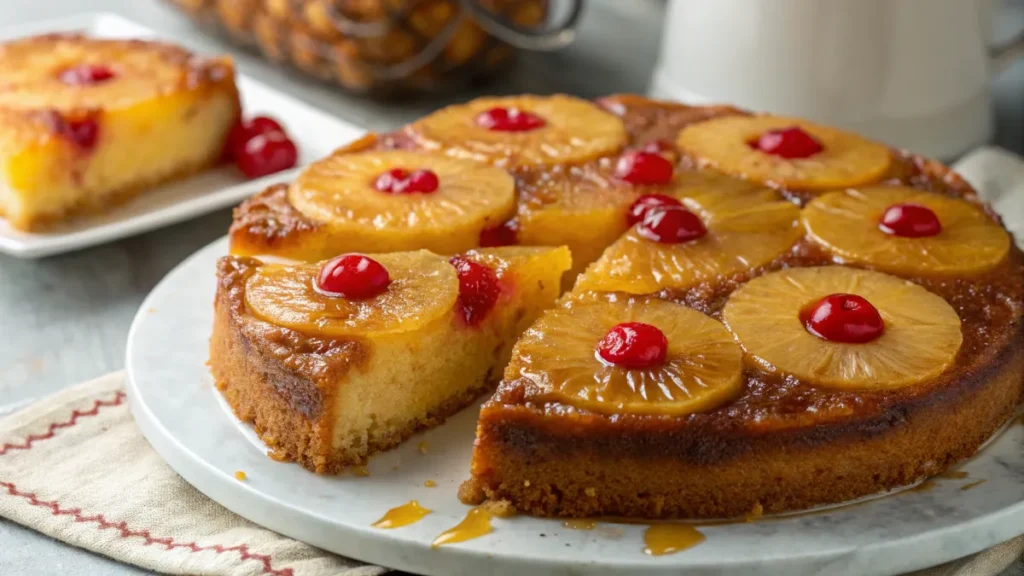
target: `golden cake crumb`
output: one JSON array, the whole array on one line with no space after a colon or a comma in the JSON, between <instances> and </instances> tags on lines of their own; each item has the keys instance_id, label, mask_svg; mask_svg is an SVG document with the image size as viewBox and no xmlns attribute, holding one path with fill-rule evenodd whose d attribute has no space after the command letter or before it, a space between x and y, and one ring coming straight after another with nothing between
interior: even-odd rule
<instances>
[{"instance_id":1,"label":"golden cake crumb","mask_svg":"<svg viewBox=\"0 0 1024 576\"><path fill-rule=\"evenodd\" d=\"M760 503L756 503L752 509L745 515L745 522L753 522L762 517L764 513L763 507Z\"/></svg>"},{"instance_id":2,"label":"golden cake crumb","mask_svg":"<svg viewBox=\"0 0 1024 576\"><path fill-rule=\"evenodd\" d=\"M427 442L425 441L421 441L417 446L417 450L422 454L427 454L429 446Z\"/></svg>"},{"instance_id":3,"label":"golden cake crumb","mask_svg":"<svg viewBox=\"0 0 1024 576\"><path fill-rule=\"evenodd\" d=\"M493 516L501 518L508 518L516 515L517 512L512 503L506 500L500 500L496 501L488 501L481 504L481 508L483 508Z\"/></svg>"},{"instance_id":4,"label":"golden cake crumb","mask_svg":"<svg viewBox=\"0 0 1024 576\"><path fill-rule=\"evenodd\" d=\"M424 486L427 487L436 487L437 485L435 481L429 479L424 482Z\"/></svg>"},{"instance_id":5,"label":"golden cake crumb","mask_svg":"<svg viewBox=\"0 0 1024 576\"><path fill-rule=\"evenodd\" d=\"M239 481L244 481L248 478L245 472L240 470L235 472L234 477Z\"/></svg>"}]
</instances>

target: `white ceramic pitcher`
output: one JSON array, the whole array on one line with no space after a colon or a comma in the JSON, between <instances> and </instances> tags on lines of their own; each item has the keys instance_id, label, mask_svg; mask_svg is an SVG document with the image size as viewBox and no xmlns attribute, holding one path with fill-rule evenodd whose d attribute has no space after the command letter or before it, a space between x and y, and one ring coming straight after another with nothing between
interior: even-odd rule
<instances>
[{"instance_id":1,"label":"white ceramic pitcher","mask_svg":"<svg viewBox=\"0 0 1024 576\"><path fill-rule=\"evenodd\" d=\"M670 0L659 61L650 90L653 96L693 103L726 102L754 110L799 116L853 130L890 144L942 159L950 159L990 139L993 129L990 95L991 74L1020 52L1019 39L1004 47L991 49L992 8L990 0Z\"/></svg>"}]
</instances>

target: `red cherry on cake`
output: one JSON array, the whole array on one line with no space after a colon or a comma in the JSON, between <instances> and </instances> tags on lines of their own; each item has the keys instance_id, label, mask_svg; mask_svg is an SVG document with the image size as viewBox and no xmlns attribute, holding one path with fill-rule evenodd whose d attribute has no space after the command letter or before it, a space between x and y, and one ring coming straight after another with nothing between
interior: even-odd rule
<instances>
[{"instance_id":1,"label":"red cherry on cake","mask_svg":"<svg viewBox=\"0 0 1024 576\"><path fill-rule=\"evenodd\" d=\"M673 166L671 162L659 153L642 151L628 151L621 156L616 164L615 173L616 177L632 184L647 185L667 184L672 181L673 171Z\"/></svg>"},{"instance_id":2,"label":"red cherry on cake","mask_svg":"<svg viewBox=\"0 0 1024 576\"><path fill-rule=\"evenodd\" d=\"M278 172L292 167L297 163L298 153L296 146L283 132L274 131L256 135L247 141L243 150L235 159L236 166L249 178L257 178Z\"/></svg>"},{"instance_id":3,"label":"red cherry on cake","mask_svg":"<svg viewBox=\"0 0 1024 576\"><path fill-rule=\"evenodd\" d=\"M275 119L265 116L259 116L247 119L242 119L234 125L229 134L225 148L225 155L230 159L236 158L243 154L246 143L255 136L272 132L285 132L283 127Z\"/></svg>"},{"instance_id":4,"label":"red cherry on cake","mask_svg":"<svg viewBox=\"0 0 1024 576\"><path fill-rule=\"evenodd\" d=\"M47 122L54 133L75 145L79 150L90 151L95 147L98 141L100 128L97 114L89 114L83 117L70 119L65 117L57 111L49 111L45 117Z\"/></svg>"},{"instance_id":5,"label":"red cherry on cake","mask_svg":"<svg viewBox=\"0 0 1024 576\"><path fill-rule=\"evenodd\" d=\"M907 203L909 204L895 204L887 208L884 212L879 225L879 229L887 234L901 237L914 238L934 236L942 232L942 226L935 212L925 206Z\"/></svg>"},{"instance_id":6,"label":"red cherry on cake","mask_svg":"<svg viewBox=\"0 0 1024 576\"><path fill-rule=\"evenodd\" d=\"M800 318L808 332L827 341L843 343L867 343L880 337L884 331L884 323L877 309L861 296L850 294L837 293L828 296L803 309L800 314Z\"/></svg>"},{"instance_id":7,"label":"red cherry on cake","mask_svg":"<svg viewBox=\"0 0 1024 576\"><path fill-rule=\"evenodd\" d=\"M663 194L648 194L639 197L630 207L627 212L627 222L630 226L634 225L643 220L648 211L654 208L665 207L683 207L682 203L677 199Z\"/></svg>"},{"instance_id":8,"label":"red cherry on cake","mask_svg":"<svg viewBox=\"0 0 1024 576\"><path fill-rule=\"evenodd\" d=\"M492 227L486 228L481 231L478 244L482 247L497 247L515 245L518 240L518 223L513 219Z\"/></svg>"},{"instance_id":9,"label":"red cherry on cake","mask_svg":"<svg viewBox=\"0 0 1024 576\"><path fill-rule=\"evenodd\" d=\"M668 244L681 243L701 238L707 234L707 230L700 218L695 214L681 207L664 206L651 208L647 210L637 228L639 235L651 241Z\"/></svg>"},{"instance_id":10,"label":"red cherry on cake","mask_svg":"<svg viewBox=\"0 0 1024 576\"><path fill-rule=\"evenodd\" d=\"M824 149L821 143L808 133L799 127L794 126L786 128L771 130L762 134L751 146L762 152L788 159L796 159L807 158L819 153Z\"/></svg>"},{"instance_id":11,"label":"red cherry on cake","mask_svg":"<svg viewBox=\"0 0 1024 576\"><path fill-rule=\"evenodd\" d=\"M379 191L394 194L422 193L427 194L435 192L439 186L439 180L436 174L432 171L424 169L415 170L411 172L400 168L395 168L381 174L375 181L374 186Z\"/></svg>"},{"instance_id":12,"label":"red cherry on cake","mask_svg":"<svg viewBox=\"0 0 1024 576\"><path fill-rule=\"evenodd\" d=\"M346 254L333 258L324 264L316 280L318 288L329 295L336 295L351 299L362 299L374 297L384 292L390 283L390 277L386 269L378 262L366 256L359 254Z\"/></svg>"},{"instance_id":13,"label":"red cherry on cake","mask_svg":"<svg viewBox=\"0 0 1024 576\"><path fill-rule=\"evenodd\" d=\"M450 263L455 267L459 282L459 295L457 303L457 308L466 324L470 326L478 326L493 308L497 301L501 290L498 279L493 270L486 266L472 261L461 256L455 256L450 259Z\"/></svg>"},{"instance_id":14,"label":"red cherry on cake","mask_svg":"<svg viewBox=\"0 0 1024 576\"><path fill-rule=\"evenodd\" d=\"M613 365L631 369L641 369L654 367L663 364L667 354L667 340L663 332L653 325L637 322L619 323L611 329L598 344L597 352L601 359Z\"/></svg>"},{"instance_id":15,"label":"red cherry on cake","mask_svg":"<svg viewBox=\"0 0 1024 576\"><path fill-rule=\"evenodd\" d=\"M58 79L64 84L77 86L98 84L114 78L115 74L113 70L106 66L99 64L84 64L79 66L68 68L60 72Z\"/></svg>"},{"instance_id":16,"label":"red cherry on cake","mask_svg":"<svg viewBox=\"0 0 1024 576\"><path fill-rule=\"evenodd\" d=\"M481 127L492 131L513 132L520 132L529 131L543 127L546 123L544 119L532 113L516 108L510 108L496 107L483 112L476 117L476 124Z\"/></svg>"}]
</instances>

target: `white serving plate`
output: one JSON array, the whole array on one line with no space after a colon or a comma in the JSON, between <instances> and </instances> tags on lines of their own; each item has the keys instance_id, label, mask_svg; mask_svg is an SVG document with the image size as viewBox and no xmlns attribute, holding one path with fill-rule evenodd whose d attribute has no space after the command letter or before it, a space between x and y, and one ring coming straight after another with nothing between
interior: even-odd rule
<instances>
[{"instance_id":1,"label":"white serving plate","mask_svg":"<svg viewBox=\"0 0 1024 576\"><path fill-rule=\"evenodd\" d=\"M143 192L130 201L103 213L76 218L43 233L27 233L12 228L0 217L0 252L23 258L36 258L76 250L126 237L192 218L239 202L271 184L290 180L297 172L297 168L254 180L246 180L233 166L225 166ZM246 115L269 114L282 123L299 148L298 167L327 155L334 149L360 135L364 130L330 115L275 88L239 73L237 81ZM114 14L98 13L30 24L0 30L0 41L41 33L79 31L99 38L160 38L153 30Z\"/></svg>"},{"instance_id":2,"label":"white serving plate","mask_svg":"<svg viewBox=\"0 0 1024 576\"><path fill-rule=\"evenodd\" d=\"M430 549L435 536L459 522L470 508L457 501L456 488L467 478L477 409L467 408L443 425L370 460L370 476L322 477L293 464L272 461L248 426L239 423L220 399L206 365L215 290L215 263L228 249L224 238L199 251L170 273L143 302L130 331L126 358L131 409L140 428L158 453L192 485L233 512L278 532L345 556L413 572L440 576L477 575L710 575L752 573L768 576L896 574L945 562L992 546L1024 531L1024 426L1012 426L960 469L970 473L967 479L937 479L934 490L906 491L843 508L758 522L701 527L708 540L676 555L653 557L642 554L644 526L603 524L595 531L566 530L560 522L523 516L494 520L494 532L477 540ZM373 529L370 525L387 511L414 498L434 512L417 524L394 530ZM960 488L981 478L987 482L966 492ZM417 444L426 439L430 448L426 455L418 453ZM244 483L232 477L238 469L248 474ZM438 483L436 488L423 487L428 478Z\"/></svg>"}]
</instances>

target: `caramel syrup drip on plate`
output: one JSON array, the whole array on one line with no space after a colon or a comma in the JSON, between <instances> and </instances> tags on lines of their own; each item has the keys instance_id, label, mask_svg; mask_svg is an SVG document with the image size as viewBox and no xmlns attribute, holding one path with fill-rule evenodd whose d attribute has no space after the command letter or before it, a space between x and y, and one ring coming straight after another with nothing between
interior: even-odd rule
<instances>
[{"instance_id":1,"label":"caramel syrup drip on plate","mask_svg":"<svg viewBox=\"0 0 1024 576\"><path fill-rule=\"evenodd\" d=\"M907 489L907 492L926 492L934 489L937 485L935 481L929 479L911 488Z\"/></svg>"},{"instance_id":2,"label":"caramel syrup drip on plate","mask_svg":"<svg viewBox=\"0 0 1024 576\"><path fill-rule=\"evenodd\" d=\"M590 519L571 519L563 522L563 527L575 530L594 530L597 526L597 521Z\"/></svg>"},{"instance_id":3,"label":"caramel syrup drip on plate","mask_svg":"<svg viewBox=\"0 0 1024 576\"><path fill-rule=\"evenodd\" d=\"M672 554L694 547L705 540L705 535L690 524L666 523L650 525L645 532L644 537L645 547L643 553L654 556Z\"/></svg>"},{"instance_id":4,"label":"caramel syrup drip on plate","mask_svg":"<svg viewBox=\"0 0 1024 576\"><path fill-rule=\"evenodd\" d=\"M986 482L986 481L987 480L984 479L971 483L965 485L960 488L963 491L969 490L974 488Z\"/></svg>"},{"instance_id":5,"label":"caramel syrup drip on plate","mask_svg":"<svg viewBox=\"0 0 1024 576\"><path fill-rule=\"evenodd\" d=\"M415 500L411 500L410 502L388 510L383 517L370 526L383 529L393 529L409 525L419 521L432 511L423 507Z\"/></svg>"},{"instance_id":6,"label":"caramel syrup drip on plate","mask_svg":"<svg viewBox=\"0 0 1024 576\"><path fill-rule=\"evenodd\" d=\"M432 543L432 547L436 548L443 545L461 542L477 538L485 535L493 531L490 523L491 515L488 510L482 507L476 507L469 511L463 521L454 527L440 534Z\"/></svg>"}]
</instances>

